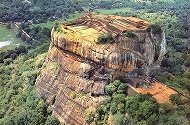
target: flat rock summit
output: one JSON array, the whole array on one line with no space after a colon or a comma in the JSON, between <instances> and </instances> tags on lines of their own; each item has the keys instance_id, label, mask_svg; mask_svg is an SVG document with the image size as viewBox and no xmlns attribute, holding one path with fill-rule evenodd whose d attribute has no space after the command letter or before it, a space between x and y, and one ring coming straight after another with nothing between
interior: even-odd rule
<instances>
[{"instance_id":1,"label":"flat rock summit","mask_svg":"<svg viewBox=\"0 0 190 125\"><path fill-rule=\"evenodd\" d=\"M64 23L64 24L57 22L52 30L51 36L52 40L46 60L44 64L44 68L36 81L36 85L39 90L39 94L50 104L53 110L53 114L58 117L60 121L71 124L80 125L85 125L87 124L84 118L85 113L85 109L91 106L95 106L99 104L103 101L105 95L104 90L105 86L116 79L120 79L123 83L128 83L133 80L140 77L142 78L153 77L156 72L159 68L163 57L166 52L166 44L164 31L158 26L144 20L133 17L124 17L112 15L97 15L93 13L87 13L82 17L75 20Z\"/></svg>"}]
</instances>

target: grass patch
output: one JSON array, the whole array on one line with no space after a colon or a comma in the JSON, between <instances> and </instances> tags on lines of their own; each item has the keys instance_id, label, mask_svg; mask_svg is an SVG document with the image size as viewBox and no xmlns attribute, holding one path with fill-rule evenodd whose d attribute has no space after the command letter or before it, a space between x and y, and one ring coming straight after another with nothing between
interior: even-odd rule
<instances>
[{"instance_id":1,"label":"grass patch","mask_svg":"<svg viewBox=\"0 0 190 125\"><path fill-rule=\"evenodd\" d=\"M95 13L102 14L112 14L122 12L122 13L131 11L131 9L129 8L121 8L117 9L112 9L108 10L106 9L102 9L95 11Z\"/></svg>"},{"instance_id":2,"label":"grass patch","mask_svg":"<svg viewBox=\"0 0 190 125\"><path fill-rule=\"evenodd\" d=\"M6 46L7 47L2 47L1 50L4 49L13 49L18 45L25 45L25 43L23 43L20 39L16 37L16 33L10 29L8 29L7 30L6 25L4 25L0 24L0 45L2 41L3 42L11 41L10 45Z\"/></svg>"},{"instance_id":3,"label":"grass patch","mask_svg":"<svg viewBox=\"0 0 190 125\"><path fill-rule=\"evenodd\" d=\"M47 27L45 28L52 29L53 25L53 22L55 21L49 21L45 23L33 24L34 27L40 26L42 28Z\"/></svg>"},{"instance_id":4,"label":"grass patch","mask_svg":"<svg viewBox=\"0 0 190 125\"><path fill-rule=\"evenodd\" d=\"M70 19L69 17L68 21L77 19L78 18L84 16L85 13L83 12L80 13L72 14L69 15Z\"/></svg>"},{"instance_id":5,"label":"grass patch","mask_svg":"<svg viewBox=\"0 0 190 125\"><path fill-rule=\"evenodd\" d=\"M59 21L64 23L64 22L74 20L80 17L84 16L85 13L83 12L81 13L71 14L69 15L69 19L68 19L65 21L63 20L65 19L60 19ZM33 24L34 27L40 26L42 28L47 27L45 28L52 29L53 28L54 22L55 21L49 21L45 23Z\"/></svg>"}]
</instances>

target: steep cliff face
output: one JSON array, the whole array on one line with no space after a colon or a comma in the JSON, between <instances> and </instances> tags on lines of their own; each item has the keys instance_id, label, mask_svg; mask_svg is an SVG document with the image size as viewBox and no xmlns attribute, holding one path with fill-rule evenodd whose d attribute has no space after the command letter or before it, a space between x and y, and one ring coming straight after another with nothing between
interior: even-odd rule
<instances>
[{"instance_id":1,"label":"steep cliff face","mask_svg":"<svg viewBox=\"0 0 190 125\"><path fill-rule=\"evenodd\" d=\"M61 121L69 123L74 123L80 125L85 125L86 123L84 119L84 112L86 108L90 106L94 106L102 101L102 97L94 97L90 95L104 95L104 89L105 85L109 82L109 77L102 74L98 72L99 67L94 66L76 59L75 59L66 53L64 53L55 47L54 47L49 50L49 54L44 65L46 66L37 80L36 85L40 90L39 91L40 95L46 99L49 104L52 104L53 113L60 118Z\"/></svg>"},{"instance_id":2,"label":"steep cliff face","mask_svg":"<svg viewBox=\"0 0 190 125\"><path fill-rule=\"evenodd\" d=\"M148 76L154 73L155 69L159 68L159 64L165 53L165 37L163 31L156 33L151 28L150 33L146 30L150 24L143 20L131 17L122 17L110 15L98 15L88 14L83 17L75 21L64 24L59 32L55 29L52 30L52 47L50 47L48 56L44 65L46 66L36 81L36 85L39 89L40 95L46 99L52 105L53 113L62 121L69 123L73 123L77 125L85 125L84 112L86 108L99 104L103 99L105 86L111 81L117 78L127 81L128 75L133 72L143 74ZM106 41L112 41L109 43Z\"/></svg>"}]
</instances>

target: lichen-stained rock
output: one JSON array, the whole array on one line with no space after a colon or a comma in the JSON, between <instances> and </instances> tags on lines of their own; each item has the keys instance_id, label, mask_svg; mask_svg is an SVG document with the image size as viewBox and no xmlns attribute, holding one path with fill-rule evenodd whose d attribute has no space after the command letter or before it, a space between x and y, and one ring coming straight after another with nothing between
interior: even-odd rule
<instances>
[{"instance_id":1,"label":"lichen-stained rock","mask_svg":"<svg viewBox=\"0 0 190 125\"><path fill-rule=\"evenodd\" d=\"M107 84L118 78L124 81L128 80L139 74L148 76L154 74L154 71L159 68L161 60L166 52L165 48L166 44L164 32L160 29L158 33L151 29L147 30L150 24L149 22L132 17L123 17L111 15L96 15L89 13L75 21L69 22L64 25L60 25L58 30L54 27L51 34L52 40L52 47L50 47L48 56L44 64L45 68L42 70L41 75L37 78L36 83L37 88L39 88L39 94L46 99L53 109L53 114L57 116L61 121L72 124L73 123L77 125L83 125L87 124L84 118L85 109L91 106L95 106L101 103L104 97L104 89Z\"/></svg>"},{"instance_id":2,"label":"lichen-stained rock","mask_svg":"<svg viewBox=\"0 0 190 125\"><path fill-rule=\"evenodd\" d=\"M63 50L71 52L76 54L86 59L96 62L97 64L104 65L107 67L118 70L121 70L125 72L129 72L139 68L143 68L145 74L149 75L152 73L152 69L157 68L158 64L157 63L161 61L163 56L166 52L165 46L166 46L165 38L164 33L160 28L160 32L154 32L151 30L149 31L145 30L149 27L150 23L140 19L132 17L123 17L111 15L100 15L88 14L83 17L78 19L75 23L70 23L63 26L61 32L57 32L56 29L52 30L52 38L55 46ZM99 41L99 36L104 35L102 39L108 39L110 38L105 38L105 34L109 34L110 33L113 39L112 44L105 43L101 44Z\"/></svg>"},{"instance_id":3,"label":"lichen-stained rock","mask_svg":"<svg viewBox=\"0 0 190 125\"><path fill-rule=\"evenodd\" d=\"M50 50L45 63L43 64L46 66L41 73L36 82L36 86L39 88L39 92L41 96L45 98L49 104L52 104L53 114L59 117L60 120L69 123L74 123L77 125L85 125L86 123L84 119L84 112L86 108L90 106L94 106L102 101L102 95L104 95L104 88L107 83L108 85L108 80L104 78L105 73L96 73L102 68L97 66L91 65L85 62L83 62L76 57L68 55L69 54L64 53L55 47ZM99 74L95 81L94 74ZM101 96L99 97L92 97L91 94ZM52 103L54 97L55 101Z\"/></svg>"}]
</instances>

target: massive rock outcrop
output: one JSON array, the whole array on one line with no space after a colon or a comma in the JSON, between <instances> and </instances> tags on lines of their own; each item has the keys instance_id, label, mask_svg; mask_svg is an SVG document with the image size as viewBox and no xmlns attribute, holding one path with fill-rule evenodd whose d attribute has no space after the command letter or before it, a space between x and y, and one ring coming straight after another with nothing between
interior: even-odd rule
<instances>
[{"instance_id":1,"label":"massive rock outcrop","mask_svg":"<svg viewBox=\"0 0 190 125\"><path fill-rule=\"evenodd\" d=\"M44 64L45 67L38 78L37 77L36 85L39 89L40 95L46 99L52 106L53 112L61 121L78 125L85 125L84 112L86 108L99 104L103 99L105 86L111 81L118 78L126 82L130 79L131 74L135 76L141 75L145 77L154 74L155 70L159 68L159 65L166 51L165 48L165 39L164 32L159 27L151 26L149 22L133 17L123 17L111 15L95 15L90 13L74 21L63 24L65 25L57 24L52 31L52 41L49 53Z\"/></svg>"}]
</instances>

